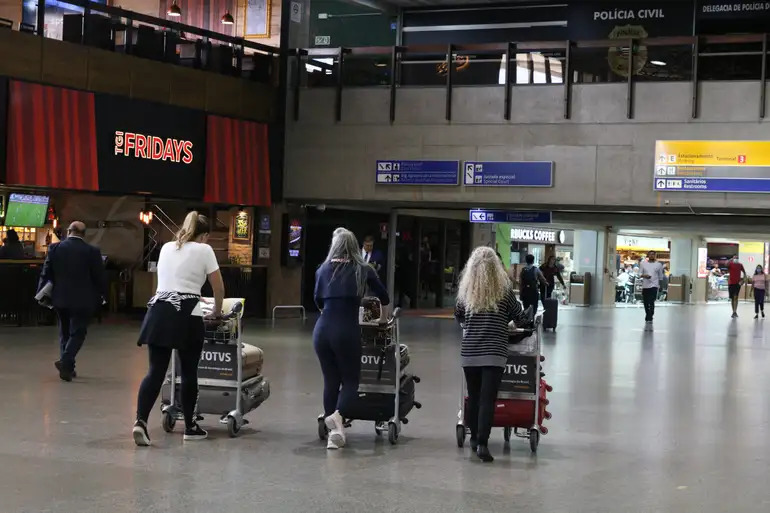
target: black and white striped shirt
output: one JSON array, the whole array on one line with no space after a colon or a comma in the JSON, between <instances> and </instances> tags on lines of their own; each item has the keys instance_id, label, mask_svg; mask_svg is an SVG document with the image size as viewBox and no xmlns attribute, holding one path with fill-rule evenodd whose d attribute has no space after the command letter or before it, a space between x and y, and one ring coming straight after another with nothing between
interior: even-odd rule
<instances>
[{"instance_id":1,"label":"black and white striped shirt","mask_svg":"<svg viewBox=\"0 0 770 513\"><path fill-rule=\"evenodd\" d=\"M514 289L510 288L498 303L496 311L492 311L473 313L467 312L462 302L458 300L455 310L455 317L463 326L463 336L461 348L461 361L463 367L472 367L489 366L504 367L507 361L509 341L509 322L513 320L519 326L524 325L527 320L521 305L515 296Z\"/></svg>"}]
</instances>

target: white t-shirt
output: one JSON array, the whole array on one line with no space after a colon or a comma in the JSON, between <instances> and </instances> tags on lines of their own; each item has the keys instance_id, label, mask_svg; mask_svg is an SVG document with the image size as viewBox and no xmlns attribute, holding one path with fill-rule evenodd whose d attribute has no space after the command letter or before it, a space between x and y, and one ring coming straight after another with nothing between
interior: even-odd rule
<instances>
[{"instance_id":1,"label":"white t-shirt","mask_svg":"<svg viewBox=\"0 0 770 513\"><path fill-rule=\"evenodd\" d=\"M211 246L196 242L187 242L181 248L177 248L177 243L173 241L164 244L160 252L157 270L157 292L176 292L182 294L200 294L209 274L219 269L215 253ZM196 307L192 315L201 315L199 312L200 308Z\"/></svg>"},{"instance_id":2,"label":"white t-shirt","mask_svg":"<svg viewBox=\"0 0 770 513\"><path fill-rule=\"evenodd\" d=\"M641 275L649 275L650 279L644 278L642 284L642 289L655 288L660 288L660 280L664 278L663 265L660 261L650 262L646 259L640 263Z\"/></svg>"}]
</instances>

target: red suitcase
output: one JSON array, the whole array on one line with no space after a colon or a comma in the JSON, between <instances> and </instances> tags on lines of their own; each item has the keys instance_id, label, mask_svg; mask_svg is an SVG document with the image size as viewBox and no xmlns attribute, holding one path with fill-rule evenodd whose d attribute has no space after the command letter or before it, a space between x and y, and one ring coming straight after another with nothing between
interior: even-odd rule
<instances>
[{"instance_id":1,"label":"red suitcase","mask_svg":"<svg viewBox=\"0 0 770 513\"><path fill-rule=\"evenodd\" d=\"M545 409L549 402L547 398L547 392L552 391L552 387L543 379L541 379L539 389L539 409L537 417L537 424L539 431L532 429L535 422L534 408L535 402L531 400L517 399L497 399L492 427L504 427L504 440L509 442L513 429L520 429L529 433L531 451L536 452L540 433L547 434L549 430L543 424L544 420L551 418L551 414ZM466 432L464 426L458 426L458 446L463 447ZM467 395L463 411L467 413ZM465 419L465 426L469 424Z\"/></svg>"}]
</instances>

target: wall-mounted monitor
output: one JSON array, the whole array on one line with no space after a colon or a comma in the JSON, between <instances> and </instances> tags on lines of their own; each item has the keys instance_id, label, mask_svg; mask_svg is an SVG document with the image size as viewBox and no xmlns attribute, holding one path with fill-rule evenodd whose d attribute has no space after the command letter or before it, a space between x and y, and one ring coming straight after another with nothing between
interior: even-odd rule
<instances>
[{"instance_id":1,"label":"wall-mounted monitor","mask_svg":"<svg viewBox=\"0 0 770 513\"><path fill-rule=\"evenodd\" d=\"M283 214L282 222L282 263L286 266L300 265L303 259L304 247L304 221L302 217L298 215Z\"/></svg>"},{"instance_id":2,"label":"wall-mounted monitor","mask_svg":"<svg viewBox=\"0 0 770 513\"><path fill-rule=\"evenodd\" d=\"M6 210L5 220L4 225L11 227L32 227L39 228L44 226L45 224L49 201L49 196L13 193L9 195Z\"/></svg>"}]
</instances>

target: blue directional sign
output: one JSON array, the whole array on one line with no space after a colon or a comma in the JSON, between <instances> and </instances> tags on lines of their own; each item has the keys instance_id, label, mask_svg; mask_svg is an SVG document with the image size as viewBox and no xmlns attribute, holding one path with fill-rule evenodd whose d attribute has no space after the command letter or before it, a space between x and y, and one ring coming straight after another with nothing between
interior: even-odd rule
<instances>
[{"instance_id":1,"label":"blue directional sign","mask_svg":"<svg viewBox=\"0 0 770 513\"><path fill-rule=\"evenodd\" d=\"M378 160L376 164L376 184L415 185L458 185L459 161L398 160Z\"/></svg>"},{"instance_id":2,"label":"blue directional sign","mask_svg":"<svg viewBox=\"0 0 770 513\"><path fill-rule=\"evenodd\" d=\"M487 162L465 161L463 168L463 181L466 186L495 186L518 187L553 187L553 162Z\"/></svg>"},{"instance_id":3,"label":"blue directional sign","mask_svg":"<svg viewBox=\"0 0 770 513\"><path fill-rule=\"evenodd\" d=\"M551 211L510 211L482 209L471 209L469 213L471 223L524 223L528 224L541 223L552 223Z\"/></svg>"},{"instance_id":4,"label":"blue directional sign","mask_svg":"<svg viewBox=\"0 0 770 513\"><path fill-rule=\"evenodd\" d=\"M733 178L711 177L695 177L691 178L683 177L677 177L675 178L655 178L654 183L654 190L659 191L684 192L725 192L748 193L766 193L770 192L770 179L766 178Z\"/></svg>"}]
</instances>

